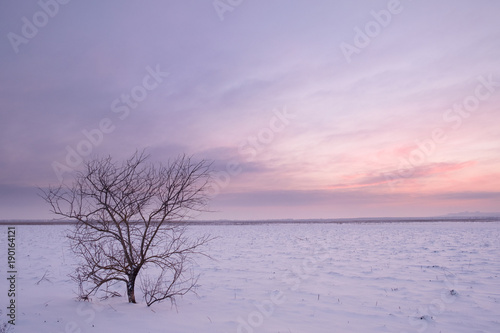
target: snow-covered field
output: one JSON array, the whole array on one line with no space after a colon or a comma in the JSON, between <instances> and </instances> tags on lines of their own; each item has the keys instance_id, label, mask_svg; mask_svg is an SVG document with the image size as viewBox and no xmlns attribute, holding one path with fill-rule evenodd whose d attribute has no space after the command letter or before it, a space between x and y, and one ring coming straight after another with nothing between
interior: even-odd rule
<instances>
[{"instance_id":1,"label":"snow-covered field","mask_svg":"<svg viewBox=\"0 0 500 333\"><path fill-rule=\"evenodd\" d=\"M220 237L207 246L206 251L213 259L199 257L195 270L202 273L197 296L193 294L178 299L176 308L165 302L148 308L143 302L135 305L126 303L126 297L113 298L106 301L78 302L74 299L76 287L66 275L72 271L75 261L67 247L63 231L70 226L16 226L16 324L13 332L218 332L294 332L320 333L328 332L500 332L500 222L434 222L406 223L335 224L206 225L191 227L190 234L208 233ZM5 313L8 305L7 254L7 226L0 226L2 241L0 264L2 275L0 286L2 321L7 320Z\"/></svg>"}]
</instances>

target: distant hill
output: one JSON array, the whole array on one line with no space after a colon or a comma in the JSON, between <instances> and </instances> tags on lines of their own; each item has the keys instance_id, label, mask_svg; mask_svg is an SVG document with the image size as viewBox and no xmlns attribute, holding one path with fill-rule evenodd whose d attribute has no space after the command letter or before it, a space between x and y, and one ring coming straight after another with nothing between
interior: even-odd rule
<instances>
[{"instance_id":1,"label":"distant hill","mask_svg":"<svg viewBox=\"0 0 500 333\"><path fill-rule=\"evenodd\" d=\"M454 213L450 213L446 215L440 216L441 217L500 217L500 212L482 212L478 211L472 212L466 211L464 212Z\"/></svg>"}]
</instances>

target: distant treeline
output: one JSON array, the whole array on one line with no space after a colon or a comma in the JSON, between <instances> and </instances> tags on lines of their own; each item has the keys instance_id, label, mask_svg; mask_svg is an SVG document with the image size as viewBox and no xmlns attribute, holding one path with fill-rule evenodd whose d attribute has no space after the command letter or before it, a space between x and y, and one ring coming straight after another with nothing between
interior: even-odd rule
<instances>
[{"instance_id":1,"label":"distant treeline","mask_svg":"<svg viewBox=\"0 0 500 333\"><path fill-rule=\"evenodd\" d=\"M411 218L353 218L331 219L285 219L263 220L213 220L191 221L172 221L172 223L177 223L193 225L251 225L274 224L339 224L348 223L352 224L361 223L400 223L423 222L500 222L500 216L481 216L479 217L467 216L461 217L433 217ZM60 220L0 220L0 225L71 225L76 223L76 221ZM131 222L134 223L142 223L140 222Z\"/></svg>"}]
</instances>

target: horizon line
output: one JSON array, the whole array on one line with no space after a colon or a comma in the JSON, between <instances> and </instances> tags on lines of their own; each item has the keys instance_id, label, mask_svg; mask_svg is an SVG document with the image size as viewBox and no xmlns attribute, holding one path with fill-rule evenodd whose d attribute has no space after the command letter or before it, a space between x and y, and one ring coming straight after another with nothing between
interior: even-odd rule
<instances>
[{"instance_id":1,"label":"horizon line","mask_svg":"<svg viewBox=\"0 0 500 333\"><path fill-rule=\"evenodd\" d=\"M246 224L291 223L326 223L361 222L389 222L411 222L438 221L447 222L460 221L464 222L483 221L500 221L500 213L484 213L476 212L469 215L458 213L453 213L445 215L433 216L381 217L363 217L341 218L299 218L301 219L289 218L259 219L209 219L197 220L175 221L169 221L190 224ZM76 220L38 219L0 219L0 225L4 225L15 224L20 225L53 224L73 224L77 222Z\"/></svg>"}]
</instances>

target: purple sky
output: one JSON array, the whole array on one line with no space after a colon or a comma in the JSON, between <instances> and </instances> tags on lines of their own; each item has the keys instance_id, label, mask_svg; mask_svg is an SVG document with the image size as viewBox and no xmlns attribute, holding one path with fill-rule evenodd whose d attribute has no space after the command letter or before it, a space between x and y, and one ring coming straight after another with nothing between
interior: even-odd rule
<instances>
[{"instance_id":1,"label":"purple sky","mask_svg":"<svg viewBox=\"0 0 500 333\"><path fill-rule=\"evenodd\" d=\"M147 148L154 160L165 160L182 152L214 161L218 183L210 208L215 211L199 218L218 219L312 218L439 215L459 211L499 211L500 203L500 2L494 0L466 1L389 1L273 0L91 1L43 0L39 1L3 1L0 5L0 105L0 219L51 218L48 207L37 195L36 188L71 180L71 173L88 154L111 155L120 160L137 150Z\"/></svg>"}]
</instances>

